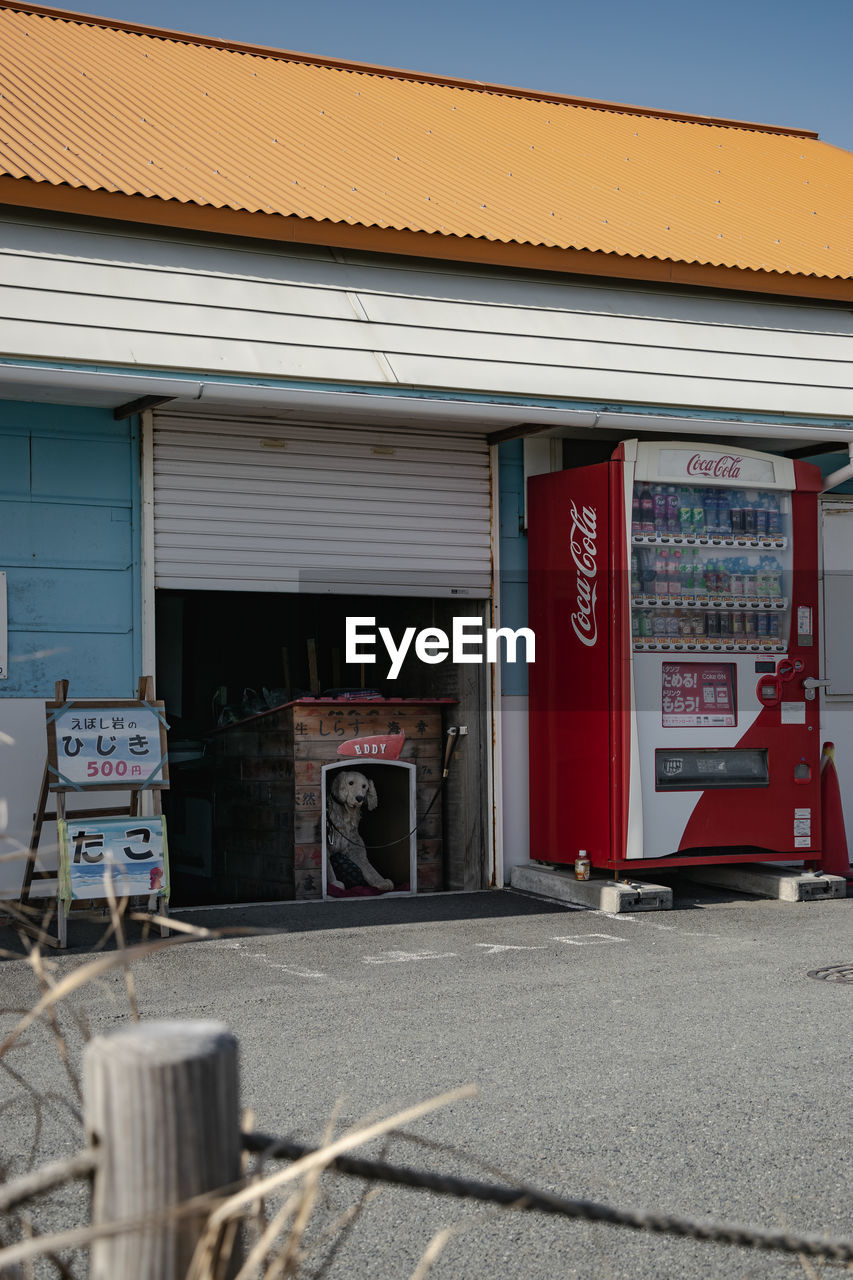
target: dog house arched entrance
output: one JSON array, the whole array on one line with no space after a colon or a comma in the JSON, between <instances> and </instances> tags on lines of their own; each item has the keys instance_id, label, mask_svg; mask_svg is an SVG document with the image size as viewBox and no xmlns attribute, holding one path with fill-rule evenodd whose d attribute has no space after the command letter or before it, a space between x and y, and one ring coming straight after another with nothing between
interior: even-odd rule
<instances>
[{"instance_id":1,"label":"dog house arched entrance","mask_svg":"<svg viewBox=\"0 0 853 1280\"><path fill-rule=\"evenodd\" d=\"M356 897L417 892L417 784L415 764L403 760L352 759L333 761L321 768L322 833L322 897Z\"/></svg>"}]
</instances>

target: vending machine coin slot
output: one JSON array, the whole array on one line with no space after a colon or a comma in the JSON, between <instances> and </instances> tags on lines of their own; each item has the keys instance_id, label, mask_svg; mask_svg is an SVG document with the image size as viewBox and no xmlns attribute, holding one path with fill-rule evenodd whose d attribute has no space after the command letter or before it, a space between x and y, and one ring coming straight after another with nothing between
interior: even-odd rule
<instances>
[{"instance_id":1,"label":"vending machine coin slot","mask_svg":"<svg viewBox=\"0 0 853 1280\"><path fill-rule=\"evenodd\" d=\"M778 675L771 674L761 675L756 687L756 695L763 706L768 707L774 707L778 705L781 699L782 690L781 688L782 682Z\"/></svg>"}]
</instances>

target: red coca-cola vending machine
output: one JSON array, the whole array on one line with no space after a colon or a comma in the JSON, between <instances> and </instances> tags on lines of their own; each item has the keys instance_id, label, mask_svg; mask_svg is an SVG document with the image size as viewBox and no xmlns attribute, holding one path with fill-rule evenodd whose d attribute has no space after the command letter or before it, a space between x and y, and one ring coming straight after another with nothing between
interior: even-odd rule
<instances>
[{"instance_id":1,"label":"red coca-cola vending machine","mask_svg":"<svg viewBox=\"0 0 853 1280\"><path fill-rule=\"evenodd\" d=\"M628 871L644 867L782 859L815 863L820 859L817 563L819 470L810 464L763 453L673 441L650 443L627 440L606 463L535 477L529 481L529 618L536 637L536 661L530 668L530 857L548 863L572 863L583 848L595 867Z\"/></svg>"}]
</instances>

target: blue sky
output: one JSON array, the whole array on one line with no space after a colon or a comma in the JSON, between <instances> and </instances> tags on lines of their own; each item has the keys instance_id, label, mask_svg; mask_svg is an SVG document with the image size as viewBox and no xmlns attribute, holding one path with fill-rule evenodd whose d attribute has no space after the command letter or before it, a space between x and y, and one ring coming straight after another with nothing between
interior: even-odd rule
<instances>
[{"instance_id":1,"label":"blue sky","mask_svg":"<svg viewBox=\"0 0 853 1280\"><path fill-rule=\"evenodd\" d=\"M416 7L384 0L318 0L314 4L253 0L92 0L63 7L159 26L324 55L680 111L795 126L818 131L823 140L853 151L853 0L717 0L709 5L690 0L472 0L434 0Z\"/></svg>"}]
</instances>

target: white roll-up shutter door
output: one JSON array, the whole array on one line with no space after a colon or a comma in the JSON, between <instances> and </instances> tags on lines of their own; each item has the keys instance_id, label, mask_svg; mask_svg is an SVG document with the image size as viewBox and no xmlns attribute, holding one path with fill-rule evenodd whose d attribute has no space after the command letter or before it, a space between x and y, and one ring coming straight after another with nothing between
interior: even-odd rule
<instances>
[{"instance_id":1,"label":"white roll-up shutter door","mask_svg":"<svg viewBox=\"0 0 853 1280\"><path fill-rule=\"evenodd\" d=\"M491 585L489 449L483 436L416 431L411 428L282 423L271 418L201 417L163 412L155 414L153 435L155 586L182 589L489 597Z\"/></svg>"}]
</instances>

